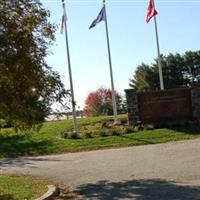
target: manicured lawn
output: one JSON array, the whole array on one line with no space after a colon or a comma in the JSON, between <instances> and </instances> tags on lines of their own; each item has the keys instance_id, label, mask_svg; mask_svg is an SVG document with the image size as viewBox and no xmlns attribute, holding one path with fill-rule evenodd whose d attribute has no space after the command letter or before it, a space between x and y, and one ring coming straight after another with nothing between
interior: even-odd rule
<instances>
[{"instance_id":1,"label":"manicured lawn","mask_svg":"<svg viewBox=\"0 0 200 200\"><path fill-rule=\"evenodd\" d=\"M98 149L129 146L161 143L180 140L200 138L200 125L191 125L168 128L140 131L133 131L130 133L123 132L125 127L115 127L114 129L121 133L117 136L110 132L105 136L101 134L102 130L101 129L102 122L109 121L112 117L94 117L96 118L79 119L78 123L81 131L80 139L64 139L60 137L61 133L66 132L71 132L72 128L72 120L67 120L51 122L44 123L44 125L39 133L16 133L11 129L7 129L1 130L0 137L0 157L15 157L25 155L35 155L54 154L68 152L82 151ZM88 132L92 133L92 138L86 138L84 134ZM127 116L120 116L121 119L125 119Z\"/></svg>"},{"instance_id":2,"label":"manicured lawn","mask_svg":"<svg viewBox=\"0 0 200 200\"><path fill-rule=\"evenodd\" d=\"M8 175L0 175L0 200L32 200L37 198L44 194L47 190L46 183L47 185L47 182L39 180L35 180L31 178L25 177L14 176Z\"/></svg>"}]
</instances>

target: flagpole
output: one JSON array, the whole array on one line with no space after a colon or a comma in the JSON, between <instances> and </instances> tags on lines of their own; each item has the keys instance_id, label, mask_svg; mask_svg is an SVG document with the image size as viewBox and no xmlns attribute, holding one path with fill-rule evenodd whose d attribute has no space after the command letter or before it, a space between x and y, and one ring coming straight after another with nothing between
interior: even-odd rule
<instances>
[{"instance_id":1,"label":"flagpole","mask_svg":"<svg viewBox=\"0 0 200 200\"><path fill-rule=\"evenodd\" d=\"M156 16L154 16L154 23L155 27L156 39L157 46L158 60L159 73L160 85L160 89L163 90L164 90L163 74L162 72L161 59L160 52L159 43L158 32L157 23Z\"/></svg>"},{"instance_id":2,"label":"flagpole","mask_svg":"<svg viewBox=\"0 0 200 200\"><path fill-rule=\"evenodd\" d=\"M66 20L65 18L64 23L65 30L66 44L67 55L68 63L68 69L69 73L70 85L71 95L72 109L73 119L73 123L74 133L77 133L77 123L76 114L76 110L75 106L76 106L74 95L73 84L72 76L71 67L70 54L69 49L68 34ZM65 4L64 0L60 0L62 1L63 11L66 16L66 11ZM64 17L66 17L65 15Z\"/></svg>"},{"instance_id":3,"label":"flagpole","mask_svg":"<svg viewBox=\"0 0 200 200\"><path fill-rule=\"evenodd\" d=\"M109 34L108 30L107 15L105 18L105 24L106 34L107 42L108 56L109 60L110 76L111 80L112 94L112 98L113 110L114 120L114 124L118 123L117 114L116 98L115 90L114 85L113 72L112 68L111 53L110 49ZM105 12L106 14L105 0L103 0L103 5L105 8Z\"/></svg>"}]
</instances>

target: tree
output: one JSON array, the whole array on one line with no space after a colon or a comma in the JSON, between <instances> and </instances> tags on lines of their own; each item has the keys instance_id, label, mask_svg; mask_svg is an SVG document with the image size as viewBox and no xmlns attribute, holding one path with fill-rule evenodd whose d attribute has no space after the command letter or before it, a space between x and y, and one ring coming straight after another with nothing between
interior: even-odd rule
<instances>
[{"instance_id":1,"label":"tree","mask_svg":"<svg viewBox=\"0 0 200 200\"><path fill-rule=\"evenodd\" d=\"M187 51L184 55L183 57L186 69L184 75L187 80L187 82L193 85L193 84L197 84L200 85L200 51L193 52L191 51Z\"/></svg>"},{"instance_id":2,"label":"tree","mask_svg":"<svg viewBox=\"0 0 200 200\"><path fill-rule=\"evenodd\" d=\"M167 56L165 56L161 55L161 62L165 89L168 89L182 87L187 85L187 81L185 80L183 75L185 70L185 67L183 59L181 55L177 53L175 54L171 54L171 53ZM154 89L156 90L160 89L159 72L157 62L157 60L154 61L156 61L151 68L152 68L153 73L151 75L151 79L154 84L152 88L150 89Z\"/></svg>"},{"instance_id":3,"label":"tree","mask_svg":"<svg viewBox=\"0 0 200 200\"><path fill-rule=\"evenodd\" d=\"M152 76L151 76L153 72L150 66L143 63L142 64L138 66L136 70L134 76L133 74L133 79L130 79L130 81L129 86L135 89L140 91L144 91L150 89L152 84Z\"/></svg>"},{"instance_id":4,"label":"tree","mask_svg":"<svg viewBox=\"0 0 200 200\"><path fill-rule=\"evenodd\" d=\"M39 1L35 0L2 0L0 6L1 11L0 14L0 71L0 118L5 119L13 125L17 126L19 124L23 127L29 127L44 120L51 110L51 105L56 101L60 101L65 94L64 87L57 72L53 71L51 67L47 65L45 58L48 54L48 50L55 38L54 33L56 29L54 25L48 22L49 12L44 9Z\"/></svg>"},{"instance_id":5,"label":"tree","mask_svg":"<svg viewBox=\"0 0 200 200\"><path fill-rule=\"evenodd\" d=\"M161 62L163 74L164 84L165 89L168 89L189 86L189 87L195 84L200 84L200 51L193 52L189 51L191 52L185 52L185 54L181 55L177 53L175 54L170 54L166 56L161 55ZM136 68L135 73L130 81L129 85L138 91L159 90L160 88L159 77L159 73L158 69L157 60L155 59L156 62L150 65L145 64L143 63Z\"/></svg>"},{"instance_id":6,"label":"tree","mask_svg":"<svg viewBox=\"0 0 200 200\"><path fill-rule=\"evenodd\" d=\"M95 91L90 93L89 94L87 97L85 102L84 113L87 116L92 116L107 115L111 115L113 114L112 97L112 92L110 89L100 88ZM116 94L117 108L118 112L122 112L123 107L122 100L121 96L117 93Z\"/></svg>"}]
</instances>

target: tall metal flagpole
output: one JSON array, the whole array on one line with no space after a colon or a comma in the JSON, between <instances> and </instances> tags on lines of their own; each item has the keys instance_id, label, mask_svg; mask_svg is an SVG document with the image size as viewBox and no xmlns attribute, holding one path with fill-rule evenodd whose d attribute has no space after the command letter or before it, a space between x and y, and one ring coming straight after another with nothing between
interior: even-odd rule
<instances>
[{"instance_id":1,"label":"tall metal flagpole","mask_svg":"<svg viewBox=\"0 0 200 200\"><path fill-rule=\"evenodd\" d=\"M158 61L159 73L160 85L160 89L163 90L164 90L163 74L162 72L161 59L160 53L159 42L158 34L157 23L156 16L154 16L155 31L156 35L157 50L158 54Z\"/></svg>"},{"instance_id":2,"label":"tall metal flagpole","mask_svg":"<svg viewBox=\"0 0 200 200\"><path fill-rule=\"evenodd\" d=\"M65 31L66 43L67 56L68 62L68 68L69 74L70 84L71 96L72 108L73 120L73 124L74 132L77 133L77 125L76 114L76 110L75 106L76 106L74 95L73 84L72 76L71 67L70 55L69 50L68 33L67 31L66 16L66 10L64 0L60 0L62 1L63 11L65 15L64 24Z\"/></svg>"},{"instance_id":3,"label":"tall metal flagpole","mask_svg":"<svg viewBox=\"0 0 200 200\"><path fill-rule=\"evenodd\" d=\"M114 123L117 123L118 122L117 115L116 97L114 85L113 73L112 68L111 54L110 49L109 35L108 30L107 16L106 15L105 20L106 36L107 40L108 56L109 60L110 76L111 80L112 94L112 99L113 109L114 119ZM103 5L105 8L105 12L106 14L105 0L103 0Z\"/></svg>"}]
</instances>

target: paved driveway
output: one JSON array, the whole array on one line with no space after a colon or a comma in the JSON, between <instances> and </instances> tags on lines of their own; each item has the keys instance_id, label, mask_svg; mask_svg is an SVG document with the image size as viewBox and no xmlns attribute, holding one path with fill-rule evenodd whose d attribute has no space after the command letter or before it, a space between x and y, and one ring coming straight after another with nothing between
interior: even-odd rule
<instances>
[{"instance_id":1,"label":"paved driveway","mask_svg":"<svg viewBox=\"0 0 200 200\"><path fill-rule=\"evenodd\" d=\"M200 200L200 139L192 140L163 144L140 146L116 149L103 150L77 153L71 153L60 155L33 157L23 157L16 159L8 159L0 160L0 167L1 173L18 173L40 177L64 183L70 186L72 190L77 190L80 194L79 199L115 200L121 199L150 200Z\"/></svg>"}]
</instances>

